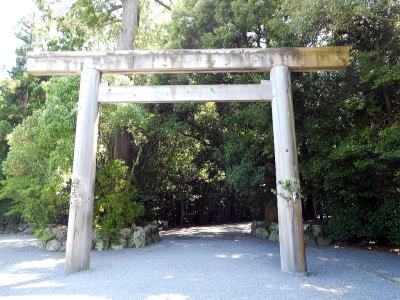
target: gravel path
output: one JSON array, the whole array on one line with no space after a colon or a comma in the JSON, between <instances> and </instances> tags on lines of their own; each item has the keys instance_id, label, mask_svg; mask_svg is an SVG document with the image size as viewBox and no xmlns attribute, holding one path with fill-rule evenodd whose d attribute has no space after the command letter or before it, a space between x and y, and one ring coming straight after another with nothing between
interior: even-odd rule
<instances>
[{"instance_id":1,"label":"gravel path","mask_svg":"<svg viewBox=\"0 0 400 300\"><path fill-rule=\"evenodd\" d=\"M65 276L63 272L64 254L43 252L34 246L35 241L32 236L0 235L0 299L7 299L142 299L154 300L169 299L179 300L188 299L348 299L400 299L400 257L391 254L348 249L322 248L307 248L307 258L310 275L304 277L285 274L280 271L279 254L279 247L277 243L256 239L248 236L250 224L238 224L234 225L199 227L164 232L162 241L155 245L139 249L127 249L119 251L92 252L92 270Z\"/></svg>"}]
</instances>

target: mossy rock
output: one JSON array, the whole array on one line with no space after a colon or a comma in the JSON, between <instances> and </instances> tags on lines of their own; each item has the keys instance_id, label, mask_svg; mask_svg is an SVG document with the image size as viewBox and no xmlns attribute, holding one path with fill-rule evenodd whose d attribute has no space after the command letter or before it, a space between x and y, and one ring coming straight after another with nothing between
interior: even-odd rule
<instances>
[{"instance_id":1,"label":"mossy rock","mask_svg":"<svg viewBox=\"0 0 400 300\"><path fill-rule=\"evenodd\" d=\"M313 247L317 247L318 245L315 237L311 234L304 234L304 242L305 246Z\"/></svg>"},{"instance_id":2,"label":"mossy rock","mask_svg":"<svg viewBox=\"0 0 400 300\"><path fill-rule=\"evenodd\" d=\"M318 236L317 241L318 246L327 247L332 245L332 240L330 238L326 237L319 237Z\"/></svg>"},{"instance_id":3,"label":"mossy rock","mask_svg":"<svg viewBox=\"0 0 400 300\"><path fill-rule=\"evenodd\" d=\"M40 241L47 242L55 238L55 235L53 233L51 228L47 228L43 230L39 230L35 232L35 235Z\"/></svg>"},{"instance_id":4,"label":"mossy rock","mask_svg":"<svg viewBox=\"0 0 400 300\"><path fill-rule=\"evenodd\" d=\"M96 239L98 240L95 240L95 244L94 248L98 251L103 251L108 249L109 247L109 242L105 240L100 239Z\"/></svg>"},{"instance_id":5,"label":"mossy rock","mask_svg":"<svg viewBox=\"0 0 400 300\"><path fill-rule=\"evenodd\" d=\"M279 241L279 232L277 231L272 231L269 236L269 240L277 242L275 241Z\"/></svg>"}]
</instances>

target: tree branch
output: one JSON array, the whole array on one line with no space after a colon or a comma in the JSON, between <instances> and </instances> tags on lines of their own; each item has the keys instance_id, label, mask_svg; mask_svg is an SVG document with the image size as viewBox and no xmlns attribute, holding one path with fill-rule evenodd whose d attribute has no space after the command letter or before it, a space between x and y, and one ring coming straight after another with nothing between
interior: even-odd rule
<instances>
[{"instance_id":1,"label":"tree branch","mask_svg":"<svg viewBox=\"0 0 400 300\"><path fill-rule=\"evenodd\" d=\"M159 0L155 0L155 2L156 2L165 8L169 10L171 10L171 7L167 5L161 1Z\"/></svg>"},{"instance_id":2,"label":"tree branch","mask_svg":"<svg viewBox=\"0 0 400 300\"><path fill-rule=\"evenodd\" d=\"M116 20L112 20L104 24L101 24L103 25L96 27L99 29L103 28L109 25L111 25L115 23L121 22L121 20L115 19Z\"/></svg>"},{"instance_id":3,"label":"tree branch","mask_svg":"<svg viewBox=\"0 0 400 300\"><path fill-rule=\"evenodd\" d=\"M122 5L117 5L110 8L110 9L105 12L108 14L112 13L112 12L122 8Z\"/></svg>"},{"instance_id":4,"label":"tree branch","mask_svg":"<svg viewBox=\"0 0 400 300\"><path fill-rule=\"evenodd\" d=\"M68 26L74 26L85 27L89 27L88 25L82 22L70 22L66 21L62 18L56 18L57 22L63 25ZM121 20L115 19L116 20L112 20L104 24L100 25L95 28L100 29L112 24L119 22L121 22Z\"/></svg>"},{"instance_id":5,"label":"tree branch","mask_svg":"<svg viewBox=\"0 0 400 300\"><path fill-rule=\"evenodd\" d=\"M212 145L203 140L197 136L192 136L194 135L187 134L183 132L180 132L178 133L186 137L192 138L199 142L204 146L207 147L211 147Z\"/></svg>"}]
</instances>

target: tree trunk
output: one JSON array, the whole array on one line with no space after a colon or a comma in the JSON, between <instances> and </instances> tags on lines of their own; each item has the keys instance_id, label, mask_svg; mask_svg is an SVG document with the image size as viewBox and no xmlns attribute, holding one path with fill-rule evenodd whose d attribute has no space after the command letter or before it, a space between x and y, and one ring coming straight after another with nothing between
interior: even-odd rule
<instances>
[{"instance_id":1,"label":"tree trunk","mask_svg":"<svg viewBox=\"0 0 400 300\"><path fill-rule=\"evenodd\" d=\"M121 0L123 9L122 14L122 26L119 38L118 45L118 50L133 50L135 45L133 45L136 35L136 29L138 25L138 10L139 0Z\"/></svg>"},{"instance_id":2,"label":"tree trunk","mask_svg":"<svg viewBox=\"0 0 400 300\"><path fill-rule=\"evenodd\" d=\"M383 87L383 92L385 104L386 109L387 113L388 124L391 125L393 122L393 115L392 117L393 105L391 99L389 95L389 93L386 87Z\"/></svg>"},{"instance_id":3,"label":"tree trunk","mask_svg":"<svg viewBox=\"0 0 400 300\"><path fill-rule=\"evenodd\" d=\"M139 0L121 0L123 9L122 14L122 26L121 31L119 37L118 46L118 50L134 50L134 42L136 35L136 31L138 24L138 10ZM120 159L124 161L131 168L133 164L133 160L132 158L133 154L132 135L128 132L126 127L123 128L119 127L117 129L117 134L113 138L112 144L113 148L112 159Z\"/></svg>"},{"instance_id":4,"label":"tree trunk","mask_svg":"<svg viewBox=\"0 0 400 300\"><path fill-rule=\"evenodd\" d=\"M278 218L277 205L275 204L267 204L269 205L265 205L265 221L268 222L278 222Z\"/></svg>"},{"instance_id":5,"label":"tree trunk","mask_svg":"<svg viewBox=\"0 0 400 300\"><path fill-rule=\"evenodd\" d=\"M126 127L119 127L115 136L114 137L112 147L112 155L113 159L119 159L123 160L126 164L127 166L131 168L133 164L132 158L133 154L132 135L128 132Z\"/></svg>"},{"instance_id":6,"label":"tree trunk","mask_svg":"<svg viewBox=\"0 0 400 300\"><path fill-rule=\"evenodd\" d=\"M184 199L185 198L181 197L180 202L180 226L182 227L184 223L185 214L184 205Z\"/></svg>"}]
</instances>

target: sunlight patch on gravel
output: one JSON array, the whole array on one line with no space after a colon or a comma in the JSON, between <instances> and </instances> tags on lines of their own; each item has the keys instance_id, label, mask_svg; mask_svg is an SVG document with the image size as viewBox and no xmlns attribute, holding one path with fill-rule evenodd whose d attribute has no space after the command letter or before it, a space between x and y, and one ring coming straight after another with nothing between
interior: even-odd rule
<instances>
[{"instance_id":1,"label":"sunlight patch on gravel","mask_svg":"<svg viewBox=\"0 0 400 300\"><path fill-rule=\"evenodd\" d=\"M147 297L146 300L185 300L189 298L188 296L179 294L162 294L158 295L152 295Z\"/></svg>"},{"instance_id":2,"label":"sunlight patch on gravel","mask_svg":"<svg viewBox=\"0 0 400 300\"><path fill-rule=\"evenodd\" d=\"M107 297L103 297L87 295L83 294L76 295L70 296L72 295L67 295L57 294L56 296L54 295L35 295L15 296L9 296L5 298L1 298L1 299L12 300L72 300L70 299L79 300L110 300L113 298Z\"/></svg>"}]
</instances>

